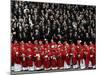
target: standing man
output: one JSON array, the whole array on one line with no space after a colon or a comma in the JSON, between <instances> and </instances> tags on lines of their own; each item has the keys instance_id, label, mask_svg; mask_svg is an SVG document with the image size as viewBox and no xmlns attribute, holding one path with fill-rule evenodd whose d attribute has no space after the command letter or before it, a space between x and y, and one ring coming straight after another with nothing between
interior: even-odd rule
<instances>
[{"instance_id":1,"label":"standing man","mask_svg":"<svg viewBox=\"0 0 100 75\"><path fill-rule=\"evenodd\" d=\"M86 43L85 41L84 43L84 47L83 45L84 49L84 55L85 63L85 67L88 68L89 66L90 61L89 63L90 57L90 52L89 47Z\"/></svg>"},{"instance_id":2,"label":"standing man","mask_svg":"<svg viewBox=\"0 0 100 75\"><path fill-rule=\"evenodd\" d=\"M14 67L14 71L21 71L22 70L21 59L21 54L20 50L15 47L14 50L15 57L14 61L15 59Z\"/></svg>"},{"instance_id":3,"label":"standing man","mask_svg":"<svg viewBox=\"0 0 100 75\"><path fill-rule=\"evenodd\" d=\"M64 69L68 69L71 68L71 64L70 63L71 60L69 59L71 59L70 54L71 52L69 44L68 44L66 40L64 43Z\"/></svg>"},{"instance_id":4,"label":"standing man","mask_svg":"<svg viewBox=\"0 0 100 75\"><path fill-rule=\"evenodd\" d=\"M33 71L34 70L33 57L33 52L31 48L27 48L27 61L28 69L29 71Z\"/></svg>"},{"instance_id":5,"label":"standing man","mask_svg":"<svg viewBox=\"0 0 100 75\"><path fill-rule=\"evenodd\" d=\"M78 64L76 63L78 63L77 58L77 53L75 44L73 43L71 47L71 52L72 60L72 64L74 69L78 68Z\"/></svg>"},{"instance_id":6,"label":"standing man","mask_svg":"<svg viewBox=\"0 0 100 75\"><path fill-rule=\"evenodd\" d=\"M38 48L36 47L35 46L34 55L34 64L35 70L39 70L43 69L43 67L41 57L41 53L40 53Z\"/></svg>"}]
</instances>

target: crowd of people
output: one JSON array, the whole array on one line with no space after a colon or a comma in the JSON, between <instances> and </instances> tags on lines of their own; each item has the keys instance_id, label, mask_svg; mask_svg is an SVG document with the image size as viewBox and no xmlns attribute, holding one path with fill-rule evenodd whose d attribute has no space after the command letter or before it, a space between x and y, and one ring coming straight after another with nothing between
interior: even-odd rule
<instances>
[{"instance_id":1,"label":"crowd of people","mask_svg":"<svg viewBox=\"0 0 100 75\"><path fill-rule=\"evenodd\" d=\"M66 40L70 43L70 40L74 42L77 42L77 40L82 40L82 42L87 41L85 42L89 43L89 41L93 41L95 44L96 34L95 36L96 32L95 27L96 27L96 23L95 19L96 15L95 10L95 6L73 5L60 4L46 3L40 3L30 2L24 1L26 2L20 1L12 1L11 18L11 29L12 41L16 40L21 41L23 40L27 42L27 41L40 40L48 39L49 43L51 39L54 39L57 43L60 39L62 42Z\"/></svg>"},{"instance_id":2,"label":"crowd of people","mask_svg":"<svg viewBox=\"0 0 100 75\"><path fill-rule=\"evenodd\" d=\"M29 41L26 43L24 43L24 41L19 42L15 41L14 42L13 44L12 42L12 53L11 51L12 55L11 57L12 59L12 70L17 71L32 71L37 70L35 71L40 70L47 70L64 69L83 69L96 68L96 50L95 46L91 41L89 45L87 45L85 41L83 45L82 45L80 40L76 42L78 43L76 44L73 43L69 44L68 44L66 40L63 44L60 40L58 43L54 42L54 40L52 39L50 44L47 40L43 41L39 40L41 41L36 40L35 39L34 44L30 41Z\"/></svg>"},{"instance_id":3,"label":"crowd of people","mask_svg":"<svg viewBox=\"0 0 100 75\"><path fill-rule=\"evenodd\" d=\"M64 69L68 69L72 68L76 69L78 68L83 69L92 68L96 68L96 49L95 45L96 35L96 17L95 6L77 5L62 4L52 3L41 3L37 2L19 1L11 1L11 38L12 42L11 46L11 62L12 70L17 71L23 71L27 70L30 71L35 70L39 70Z\"/></svg>"}]
</instances>

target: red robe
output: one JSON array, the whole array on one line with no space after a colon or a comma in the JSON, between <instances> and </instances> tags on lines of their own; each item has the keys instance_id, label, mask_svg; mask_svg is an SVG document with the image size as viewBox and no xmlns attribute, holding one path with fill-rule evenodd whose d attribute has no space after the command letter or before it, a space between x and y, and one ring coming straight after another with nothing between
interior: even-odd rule
<instances>
[{"instance_id":1,"label":"red robe","mask_svg":"<svg viewBox=\"0 0 100 75\"><path fill-rule=\"evenodd\" d=\"M16 64L21 64L21 52L17 49L15 52L15 59L14 59Z\"/></svg>"},{"instance_id":2,"label":"red robe","mask_svg":"<svg viewBox=\"0 0 100 75\"><path fill-rule=\"evenodd\" d=\"M84 49L82 48L82 45L78 45L76 46L76 50L78 55L77 55L77 59L79 64L81 59L82 59L83 54L82 53L83 52L82 49ZM82 55L81 54L82 54Z\"/></svg>"},{"instance_id":3,"label":"red robe","mask_svg":"<svg viewBox=\"0 0 100 75\"><path fill-rule=\"evenodd\" d=\"M37 44L33 44L32 46L32 50L36 50L34 49L39 47L38 46Z\"/></svg>"},{"instance_id":4,"label":"red robe","mask_svg":"<svg viewBox=\"0 0 100 75\"><path fill-rule=\"evenodd\" d=\"M60 69L60 67L64 67L64 51L60 51L58 52L57 53L57 65Z\"/></svg>"},{"instance_id":5,"label":"red robe","mask_svg":"<svg viewBox=\"0 0 100 75\"><path fill-rule=\"evenodd\" d=\"M34 52L34 65L37 67L41 67L42 65L41 54L38 52Z\"/></svg>"},{"instance_id":6,"label":"red robe","mask_svg":"<svg viewBox=\"0 0 100 75\"><path fill-rule=\"evenodd\" d=\"M51 53L49 52L50 53L46 52L43 57L43 64L44 68L50 68L51 67L50 60Z\"/></svg>"},{"instance_id":7,"label":"red robe","mask_svg":"<svg viewBox=\"0 0 100 75\"><path fill-rule=\"evenodd\" d=\"M84 50L82 49L79 54L80 54L80 56L79 60L85 59L84 58Z\"/></svg>"},{"instance_id":8,"label":"red robe","mask_svg":"<svg viewBox=\"0 0 100 75\"><path fill-rule=\"evenodd\" d=\"M33 51L27 51L27 65L31 67L33 66Z\"/></svg>"},{"instance_id":9,"label":"red robe","mask_svg":"<svg viewBox=\"0 0 100 75\"><path fill-rule=\"evenodd\" d=\"M91 60L93 67L96 63L96 55L95 50L91 51L90 52L90 62Z\"/></svg>"},{"instance_id":10,"label":"red robe","mask_svg":"<svg viewBox=\"0 0 100 75\"><path fill-rule=\"evenodd\" d=\"M15 61L15 55L14 51L11 51L11 65L14 65Z\"/></svg>"},{"instance_id":11,"label":"red robe","mask_svg":"<svg viewBox=\"0 0 100 75\"><path fill-rule=\"evenodd\" d=\"M27 67L28 66L27 61L27 51L25 47L24 50L20 49L21 51L21 60L22 58L21 62L22 60L22 65L23 67Z\"/></svg>"},{"instance_id":12,"label":"red robe","mask_svg":"<svg viewBox=\"0 0 100 75\"><path fill-rule=\"evenodd\" d=\"M90 51L88 46L86 47L84 47L84 55L85 63L88 67L89 64L90 56Z\"/></svg>"},{"instance_id":13,"label":"red robe","mask_svg":"<svg viewBox=\"0 0 100 75\"><path fill-rule=\"evenodd\" d=\"M66 49L68 50L64 49L64 60L69 66L70 64L70 49Z\"/></svg>"},{"instance_id":14,"label":"red robe","mask_svg":"<svg viewBox=\"0 0 100 75\"><path fill-rule=\"evenodd\" d=\"M70 47L71 51L70 54L72 57L72 61L73 65L77 64L77 56L78 52L77 54L77 49L75 45L71 45ZM71 49L75 48L74 49L74 50Z\"/></svg>"},{"instance_id":15,"label":"red robe","mask_svg":"<svg viewBox=\"0 0 100 75\"><path fill-rule=\"evenodd\" d=\"M13 46L13 44L11 44L11 65L14 65L15 61L16 52L14 51L17 49L13 49L17 47Z\"/></svg>"},{"instance_id":16,"label":"red robe","mask_svg":"<svg viewBox=\"0 0 100 75\"><path fill-rule=\"evenodd\" d=\"M11 60L13 65L15 62L16 52L14 52L17 50L18 52L19 48L19 44L17 43L12 43L11 46ZM15 51L14 49L15 47L16 49Z\"/></svg>"},{"instance_id":17,"label":"red robe","mask_svg":"<svg viewBox=\"0 0 100 75\"><path fill-rule=\"evenodd\" d=\"M76 47L72 52L71 50L72 57L72 61L73 65L77 64L77 54Z\"/></svg>"},{"instance_id":18,"label":"red robe","mask_svg":"<svg viewBox=\"0 0 100 75\"><path fill-rule=\"evenodd\" d=\"M44 47L46 48L50 48L50 44L48 43L49 44L45 44Z\"/></svg>"},{"instance_id":19,"label":"red robe","mask_svg":"<svg viewBox=\"0 0 100 75\"><path fill-rule=\"evenodd\" d=\"M38 46L40 51L44 50L44 45L42 44Z\"/></svg>"},{"instance_id":20,"label":"red robe","mask_svg":"<svg viewBox=\"0 0 100 75\"><path fill-rule=\"evenodd\" d=\"M57 67L57 56L56 58L57 54L55 51L55 50L51 52L51 66L53 67Z\"/></svg>"}]
</instances>

